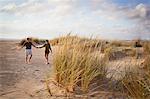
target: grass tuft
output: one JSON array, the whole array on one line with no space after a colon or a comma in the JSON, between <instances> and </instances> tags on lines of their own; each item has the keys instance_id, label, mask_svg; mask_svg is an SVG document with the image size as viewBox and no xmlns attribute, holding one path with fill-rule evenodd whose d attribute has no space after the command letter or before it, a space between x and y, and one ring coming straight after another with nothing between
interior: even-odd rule
<instances>
[{"instance_id":1,"label":"grass tuft","mask_svg":"<svg viewBox=\"0 0 150 99\"><path fill-rule=\"evenodd\" d=\"M105 58L100 57L97 53L93 52L93 50L97 50L97 46L95 43L95 46L88 46L87 44L91 43L90 42L84 41L84 42L78 39L66 39L62 42L66 42L61 46L60 45L59 50L57 50L55 55L53 59L53 64L57 82L65 87L67 91L72 92L74 91L75 87L75 86L79 86L82 91L82 92L87 93L91 82L95 77L100 75L104 75L105 72L103 72L105 69L105 62L102 60Z\"/></svg>"}]
</instances>

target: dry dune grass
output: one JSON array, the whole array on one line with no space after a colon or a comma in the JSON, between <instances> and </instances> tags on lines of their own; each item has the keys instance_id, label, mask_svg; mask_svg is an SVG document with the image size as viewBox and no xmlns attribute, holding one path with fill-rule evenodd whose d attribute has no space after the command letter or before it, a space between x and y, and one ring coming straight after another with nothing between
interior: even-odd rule
<instances>
[{"instance_id":1,"label":"dry dune grass","mask_svg":"<svg viewBox=\"0 0 150 99\"><path fill-rule=\"evenodd\" d=\"M86 39L81 39L75 36L73 37L68 36L63 38L59 39L61 40L54 41L56 45L59 45L59 49L56 52L54 57L53 58L53 64L54 68L53 68L55 80L58 84L59 85L63 86L63 87L66 91L67 92L76 93L76 91L80 92L80 94L89 94L93 90L97 88L99 92L102 89L97 87L99 87L103 86L103 89L109 89L106 91L115 91L114 88L117 88L123 96L125 93L125 97L135 98L140 99L145 99L149 98L150 88L150 79L149 74L145 73L141 74L146 76L143 76L140 75L138 70L131 71L127 70L124 70L125 74L124 75L121 79L117 81L112 78L107 78L106 75L108 75L107 65L111 62L110 60L115 51L117 54L121 52L117 61L119 61L121 56L125 54L124 58L122 59L127 58L129 57L134 59L135 60L135 64L128 64L134 67L131 65L135 65L135 67L139 67L136 63L137 60L133 57L135 52L132 46L124 46L120 47L112 46L113 45L106 46L106 44L103 45L102 41L98 40ZM148 44L144 46L144 52L149 53L149 44ZM149 57L145 56L146 57L144 65L150 66L149 65ZM98 52L102 49L100 48L103 47L104 51L103 55ZM120 63L119 66L121 69L125 64ZM116 72L120 71L119 70L118 71L116 67ZM119 56L117 56L112 57L115 58ZM150 74L149 69L147 69ZM116 84L113 83L116 82ZM104 83L105 87L103 85ZM116 66L118 65L117 63Z\"/></svg>"},{"instance_id":2,"label":"dry dune grass","mask_svg":"<svg viewBox=\"0 0 150 99\"><path fill-rule=\"evenodd\" d=\"M150 75L144 73L143 76L141 76L135 73L132 72L127 74L126 75L122 80L122 84L125 86L125 90L126 89L128 94L130 97L130 98L145 99L149 99L150 97Z\"/></svg>"},{"instance_id":3,"label":"dry dune grass","mask_svg":"<svg viewBox=\"0 0 150 99\"><path fill-rule=\"evenodd\" d=\"M120 47L129 47L133 46L133 42L131 41L121 41L113 40L115 41L111 41L111 46Z\"/></svg>"},{"instance_id":4,"label":"dry dune grass","mask_svg":"<svg viewBox=\"0 0 150 99\"><path fill-rule=\"evenodd\" d=\"M150 42L145 42L144 46L145 60L143 63L144 66L146 71L148 71L148 72L150 76Z\"/></svg>"},{"instance_id":5,"label":"dry dune grass","mask_svg":"<svg viewBox=\"0 0 150 99\"><path fill-rule=\"evenodd\" d=\"M66 40L72 44L76 44L77 43L81 45L82 44L84 44L85 47L97 47L95 46L99 47L101 44L102 43L101 40L96 39L92 39L91 37L91 39L85 38L81 38L77 36L76 36L66 35L68 36L63 36L59 38L56 38L52 40L50 40L52 46L53 44L53 46L60 45L64 45L66 42Z\"/></svg>"},{"instance_id":6,"label":"dry dune grass","mask_svg":"<svg viewBox=\"0 0 150 99\"><path fill-rule=\"evenodd\" d=\"M148 41L144 43L144 51L146 55L150 55L150 40L148 43Z\"/></svg>"},{"instance_id":7,"label":"dry dune grass","mask_svg":"<svg viewBox=\"0 0 150 99\"><path fill-rule=\"evenodd\" d=\"M104 59L106 58L99 57L96 53L92 53L92 50L94 50L97 48L95 44L95 46L90 46L86 45L90 43L81 41L78 39L66 39L62 42L65 42L64 45L60 46L59 50L56 53L53 60L53 64L57 82L65 87L67 91L71 92L74 91L75 87L79 86L83 93L87 93L91 82L95 77L105 75L105 63ZM77 43L72 43L75 42ZM88 49L87 47L88 46Z\"/></svg>"}]
</instances>

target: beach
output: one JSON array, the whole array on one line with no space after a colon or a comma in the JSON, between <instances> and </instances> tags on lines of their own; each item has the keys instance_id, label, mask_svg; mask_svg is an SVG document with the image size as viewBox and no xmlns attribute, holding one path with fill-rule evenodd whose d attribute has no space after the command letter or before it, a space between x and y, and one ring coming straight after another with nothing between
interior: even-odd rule
<instances>
[{"instance_id":1,"label":"beach","mask_svg":"<svg viewBox=\"0 0 150 99\"><path fill-rule=\"evenodd\" d=\"M44 85L42 81L46 78L46 75L50 72L51 68L51 65L52 55L50 55L49 60L50 60L50 64L47 65L45 60L44 53L44 47L43 49L39 49L33 48L33 56L31 62L31 64L26 64L25 61L25 48L24 48L20 50L13 49L16 47L16 43L20 42L18 41L4 40L2 41L1 39L0 44L0 84L0 99L30 99L32 95L30 94L34 91L44 87L43 85ZM37 99L36 97L35 99Z\"/></svg>"},{"instance_id":2,"label":"beach","mask_svg":"<svg viewBox=\"0 0 150 99\"><path fill-rule=\"evenodd\" d=\"M44 48L40 49L37 49L33 47L33 56L30 64L26 64L25 61L25 48L20 49L22 50L17 50L16 47L20 41L8 40L1 40L0 43L0 94L0 99L57 99L65 99L66 97L64 93L65 91L64 92L65 89L58 86L53 83L49 83L50 88L53 94L53 96L51 96L48 92L45 80L49 75L54 74L53 71L53 55L57 54L54 52L58 52L59 45L57 46L52 46L53 53L51 54L50 52L49 56L49 60L50 64L47 65L46 62L44 55ZM116 59L116 60L109 61L109 63L107 63L107 72L108 72L106 76L108 78L113 78L113 82L118 81L123 78L126 74L127 70L129 72L134 72L138 70L140 65L143 60L143 58L139 59L132 58L132 57L127 56L125 57ZM111 92L107 87L109 86L101 86L105 89L100 91L99 92L95 94L99 97L102 97L102 99L109 99L110 96L113 99L115 98L113 97L118 97L123 99L125 98L122 98L127 96L123 95L117 91L115 91L119 88L114 89L114 92ZM77 95L73 97L76 99L81 99L85 96L83 95ZM100 55L101 57L101 53L99 51L95 51L96 55ZM116 86L116 83L112 83L112 86ZM96 96L94 97L97 99ZM42 45L37 45L40 46ZM95 95L90 95L93 96Z\"/></svg>"}]
</instances>

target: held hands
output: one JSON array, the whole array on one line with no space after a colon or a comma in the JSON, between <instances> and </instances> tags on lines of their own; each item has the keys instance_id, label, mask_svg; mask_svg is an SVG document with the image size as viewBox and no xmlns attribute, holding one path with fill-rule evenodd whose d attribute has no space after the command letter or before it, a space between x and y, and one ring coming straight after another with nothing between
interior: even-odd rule
<instances>
[{"instance_id":1,"label":"held hands","mask_svg":"<svg viewBox=\"0 0 150 99\"><path fill-rule=\"evenodd\" d=\"M35 48L39 48L41 47L37 47Z\"/></svg>"}]
</instances>

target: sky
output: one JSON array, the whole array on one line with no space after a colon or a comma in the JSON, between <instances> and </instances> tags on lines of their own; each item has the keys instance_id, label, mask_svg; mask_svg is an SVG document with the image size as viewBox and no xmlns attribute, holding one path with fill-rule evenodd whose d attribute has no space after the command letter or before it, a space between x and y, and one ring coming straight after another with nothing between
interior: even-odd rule
<instances>
[{"instance_id":1,"label":"sky","mask_svg":"<svg viewBox=\"0 0 150 99\"><path fill-rule=\"evenodd\" d=\"M138 38L150 40L150 0L0 0L0 39L20 39L31 36L34 37L47 39L51 39L62 36L66 35L69 33L83 37L90 37L92 36L97 38L106 39L119 39L123 40L138 39Z\"/></svg>"}]
</instances>

